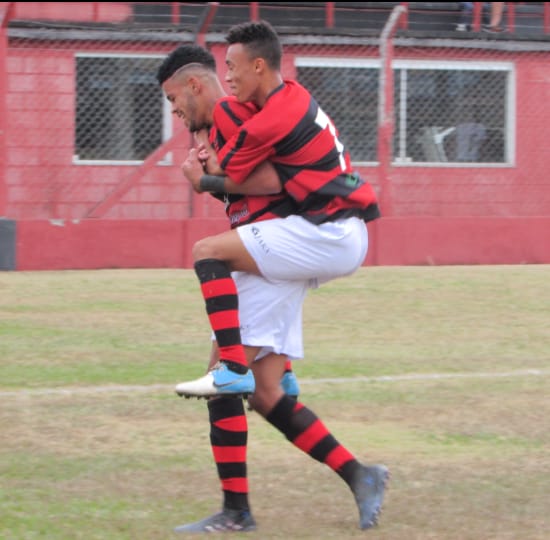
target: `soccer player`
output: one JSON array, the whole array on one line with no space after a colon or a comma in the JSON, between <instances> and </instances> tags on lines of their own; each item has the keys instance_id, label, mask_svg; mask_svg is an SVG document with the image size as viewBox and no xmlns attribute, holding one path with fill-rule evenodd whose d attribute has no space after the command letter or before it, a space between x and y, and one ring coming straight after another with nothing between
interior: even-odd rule
<instances>
[{"instance_id":1,"label":"soccer player","mask_svg":"<svg viewBox=\"0 0 550 540\"><path fill-rule=\"evenodd\" d=\"M199 241L192 250L202 285L220 280L225 287L208 289L207 302L217 295L227 299L231 271L238 270L265 276L270 282L304 280L316 284L352 273L361 265L366 255L368 243L365 221L379 217L376 199L372 187L351 171L349 156L338 139L336 129L306 90L294 81L283 81L280 74L281 48L276 33L264 22L239 25L228 32L228 85L239 102L253 104L259 109L220 150L217 157L226 176L218 178L205 174L198 153L191 151L183 170L197 191L231 191L252 181L251 174L268 159L273 164L287 192L296 202L298 215L271 219L241 226L231 231ZM280 369L275 363L259 359L251 364L257 386L250 399L255 409L299 448L338 473L352 490L360 513L359 527L365 529L375 525L381 507L388 470L381 465L364 466L337 441L311 410L285 396L279 386L272 383ZM176 389L181 396L217 396L221 384L236 384L242 376L230 362L223 362L199 380L179 384ZM223 511L213 517L179 528L183 532L202 531L231 523L248 527L247 517L229 516ZM219 172L209 159L208 172ZM221 347L220 358L226 360ZM238 347L238 339L231 346Z\"/></svg>"},{"instance_id":2,"label":"soccer player","mask_svg":"<svg viewBox=\"0 0 550 540\"><path fill-rule=\"evenodd\" d=\"M301 323L302 301L310 284L300 281L272 283L259 276L242 272L232 272L239 293L241 330L247 363L260 358L277 366L284 366L279 378L283 392L295 399L299 392L299 386L288 359L302 358L303 354ZM217 77L215 59L206 49L192 45L183 45L172 52L159 67L157 78L167 97L173 103L173 112L183 120L190 131L200 137L206 133L218 149L236 131L239 125L257 110L253 107L240 103L233 98L227 98ZM246 459L248 426L242 400L221 394L208 401L211 443L223 494L222 524L236 523L235 528L250 528L255 525L249 511ZM295 202L281 188L280 182L272 166L266 163L254 177L253 192L259 184L263 190L277 192L271 195L231 195L224 193L212 194L225 201L227 214L232 228L245 223L287 215L294 210ZM218 343L214 340L208 370L212 369L220 359ZM212 118L215 103L219 104L221 112L215 127ZM223 344L223 333L218 337Z\"/></svg>"},{"instance_id":3,"label":"soccer player","mask_svg":"<svg viewBox=\"0 0 550 540\"><path fill-rule=\"evenodd\" d=\"M216 63L211 53L199 46L185 45L177 48L164 60L157 73L157 78L167 97L174 107L174 113L182 119L188 128L195 136L209 144L209 137L218 150L234 134L238 126L257 111L252 105L239 103L234 98L224 99L225 93L216 74ZM235 188L241 193L249 193L253 195L229 194L229 188L212 195L225 203L226 211L232 229L246 223L291 215L295 210L295 202L282 189L279 178L270 163L263 163L251 177L252 182L247 182ZM271 338L264 335L261 339L248 335L253 324L247 322L240 330L246 333L245 340L251 345L260 345L265 348L270 347L274 350L282 347L273 345L273 334L285 335L282 329L276 327L271 316L267 322L272 322ZM299 388L289 361L287 361L282 382L283 388L291 395L297 395ZM213 122L214 104L219 103L220 111L216 127ZM267 298L275 308L281 290L273 290L277 298ZM240 282L245 280L241 272L238 276ZM273 193L258 195L258 191ZM223 335L219 338L223 343ZM269 287L270 283L263 283ZM252 309L258 309L255 305Z\"/></svg>"},{"instance_id":4,"label":"soccer player","mask_svg":"<svg viewBox=\"0 0 550 540\"><path fill-rule=\"evenodd\" d=\"M283 81L280 71L282 50L277 35L267 23L233 27L227 38L229 45L226 58L228 68L226 80L235 97L242 103L251 103L259 109L223 147L217 157L221 169L215 166L211 157L207 163L208 174L204 175L203 164L194 150L182 168L196 191L230 192L251 187L256 183L249 175L268 160L273 164L286 192L296 203L296 215L243 225L231 231L200 240L193 248L195 267L201 283L209 283L210 294L230 305L230 299L234 293L229 272L237 270L263 276L269 280L309 280L315 285L325 281L353 273L363 262L368 249L368 237L365 223L380 216L373 188L352 171L349 155L339 139L336 128L309 93L295 81ZM251 393L254 389L236 333L233 340L220 348L221 365L201 379L179 384L176 390L183 395L215 395L221 387ZM224 323L238 328L238 321L225 318ZM213 328L218 323L211 318Z\"/></svg>"}]
</instances>

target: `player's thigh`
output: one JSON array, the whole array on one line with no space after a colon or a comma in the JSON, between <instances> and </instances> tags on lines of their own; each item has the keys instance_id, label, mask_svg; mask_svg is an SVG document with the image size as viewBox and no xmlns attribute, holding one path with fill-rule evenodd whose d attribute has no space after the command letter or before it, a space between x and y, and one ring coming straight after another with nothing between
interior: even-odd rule
<instances>
[{"instance_id":1,"label":"player's thigh","mask_svg":"<svg viewBox=\"0 0 550 540\"><path fill-rule=\"evenodd\" d=\"M289 216L289 218L268 220L240 227L237 230L245 247L255 261L262 275L270 280L313 280L313 286L320 282L351 274L362 264L366 256L368 247L368 237L365 223L357 218L348 218L316 226L299 216Z\"/></svg>"},{"instance_id":2,"label":"player's thigh","mask_svg":"<svg viewBox=\"0 0 550 540\"><path fill-rule=\"evenodd\" d=\"M259 274L259 271L255 261L246 248L236 230L230 230L217 235L210 236L197 241L192 248L192 255L195 262L199 260L210 259L215 259L224 261L228 263L230 269L234 271L240 271Z\"/></svg>"},{"instance_id":3,"label":"player's thigh","mask_svg":"<svg viewBox=\"0 0 550 540\"><path fill-rule=\"evenodd\" d=\"M260 347L257 357L260 358L269 353L284 354L293 359L303 358L302 311L303 305L309 286L309 281L283 281L271 282L260 276L241 272L235 272L231 274L235 281L239 297L239 318L241 333L241 338L243 345L251 347Z\"/></svg>"}]
</instances>

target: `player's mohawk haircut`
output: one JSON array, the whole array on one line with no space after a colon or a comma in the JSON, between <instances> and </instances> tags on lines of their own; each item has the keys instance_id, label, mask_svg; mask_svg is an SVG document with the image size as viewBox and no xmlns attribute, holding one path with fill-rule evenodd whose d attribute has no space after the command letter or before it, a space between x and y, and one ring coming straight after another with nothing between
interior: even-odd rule
<instances>
[{"instance_id":1,"label":"player's mohawk haircut","mask_svg":"<svg viewBox=\"0 0 550 540\"><path fill-rule=\"evenodd\" d=\"M216 63L212 54L207 50L202 47L195 45L182 45L170 53L164 60L158 69L157 74L157 81L161 85L177 71L184 66L191 64L201 64L206 68L216 72Z\"/></svg>"}]
</instances>

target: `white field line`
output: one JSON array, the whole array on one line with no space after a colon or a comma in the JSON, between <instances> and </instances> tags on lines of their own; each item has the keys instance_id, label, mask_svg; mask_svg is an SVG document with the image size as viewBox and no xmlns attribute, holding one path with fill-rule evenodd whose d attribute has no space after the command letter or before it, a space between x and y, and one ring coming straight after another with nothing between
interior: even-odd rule
<instances>
[{"instance_id":1,"label":"white field line","mask_svg":"<svg viewBox=\"0 0 550 540\"><path fill-rule=\"evenodd\" d=\"M339 384L363 382L368 383L410 381L424 381L458 379L469 379L484 378L488 379L509 378L532 376L550 376L550 370L532 369L525 369L516 371L500 372L443 373L410 374L375 376L362 376L329 378L299 379L300 385L334 384ZM45 396L50 395L89 395L107 393L134 393L138 392L147 393L165 391L173 391L176 383L172 385L163 384L141 385L112 385L69 387L22 389L5 391L0 391L0 397L6 398L13 397Z\"/></svg>"}]
</instances>

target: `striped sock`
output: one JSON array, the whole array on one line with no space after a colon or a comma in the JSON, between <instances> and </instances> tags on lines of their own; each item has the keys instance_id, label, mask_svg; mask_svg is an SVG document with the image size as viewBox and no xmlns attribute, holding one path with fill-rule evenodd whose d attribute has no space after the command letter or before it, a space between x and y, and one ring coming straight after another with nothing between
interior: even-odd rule
<instances>
[{"instance_id":1,"label":"striped sock","mask_svg":"<svg viewBox=\"0 0 550 540\"><path fill-rule=\"evenodd\" d=\"M302 404L285 395L278 402L265 419L282 432L286 438L301 450L316 460L327 465L344 479L350 486L355 473L361 466L352 454L336 440L323 423L313 412Z\"/></svg>"},{"instance_id":2,"label":"striped sock","mask_svg":"<svg viewBox=\"0 0 550 540\"><path fill-rule=\"evenodd\" d=\"M194 268L200 282L203 296L205 300L207 313L219 347L220 360L226 363L231 370L241 373L245 373L248 367L244 349L241 342L240 325L238 311L238 296L236 286L226 263L220 260L212 259L203 259L195 263Z\"/></svg>"},{"instance_id":3,"label":"striped sock","mask_svg":"<svg viewBox=\"0 0 550 540\"><path fill-rule=\"evenodd\" d=\"M224 509L249 510L248 493L248 486L246 456L247 450L247 420L242 399L227 397L209 400L208 405L210 424L210 439L212 450L224 496Z\"/></svg>"}]
</instances>

